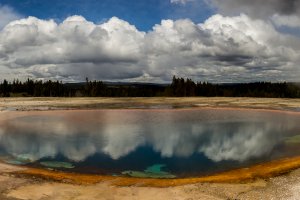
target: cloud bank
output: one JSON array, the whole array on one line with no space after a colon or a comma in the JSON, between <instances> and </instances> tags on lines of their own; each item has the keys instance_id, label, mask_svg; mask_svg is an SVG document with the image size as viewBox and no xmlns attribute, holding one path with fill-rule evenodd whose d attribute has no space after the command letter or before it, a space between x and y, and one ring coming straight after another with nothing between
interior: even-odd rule
<instances>
[{"instance_id":1,"label":"cloud bank","mask_svg":"<svg viewBox=\"0 0 300 200\"><path fill-rule=\"evenodd\" d=\"M299 14L300 12L300 0L263 0L265 1L258 0L254 0L250 1L246 0L209 0L208 2L212 4L216 7L217 7L219 11L225 14L229 14L234 15L242 13L247 14L253 17L266 17L270 16L274 14L286 15L290 15Z\"/></svg>"},{"instance_id":2,"label":"cloud bank","mask_svg":"<svg viewBox=\"0 0 300 200\"><path fill-rule=\"evenodd\" d=\"M257 19L271 20L275 25L280 26L285 26L293 28L300 28L300 20L299 16L300 12L300 0L264 0L266 1L256 0L251 1L243 0L207 0L206 2L211 5L217 9L219 13L226 15L233 16L242 14L246 14L252 18Z\"/></svg>"},{"instance_id":3,"label":"cloud bank","mask_svg":"<svg viewBox=\"0 0 300 200\"><path fill-rule=\"evenodd\" d=\"M72 16L59 23L52 20L43 20L33 17L12 21L0 31L0 61L1 79L6 78L11 79L15 78L24 79L28 77L43 79L56 79L66 81L83 81L87 76L91 79L112 80L168 82L175 75L192 78L198 81L223 82L243 82L271 80L276 81L297 81L299 76L300 52L300 41L298 36L278 31L277 26L289 25L296 26L298 18L293 22L278 15L281 20L276 19L277 25L268 20L255 19L245 14L229 17L217 14L212 16L203 23L197 24L188 19L176 20L162 20L160 24L156 24L151 31L145 32L137 30L135 26L121 19L114 17L101 24L96 24L87 20L81 16Z\"/></svg>"}]
</instances>

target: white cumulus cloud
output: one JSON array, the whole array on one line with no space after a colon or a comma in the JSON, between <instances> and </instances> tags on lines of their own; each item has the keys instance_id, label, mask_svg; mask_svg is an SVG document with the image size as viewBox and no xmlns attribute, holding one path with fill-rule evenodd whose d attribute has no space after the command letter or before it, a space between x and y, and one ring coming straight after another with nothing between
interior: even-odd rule
<instances>
[{"instance_id":1,"label":"white cumulus cloud","mask_svg":"<svg viewBox=\"0 0 300 200\"><path fill-rule=\"evenodd\" d=\"M291 16L287 16L275 14L275 15L272 16L272 20L276 26L280 27L283 26L294 28L300 28L300 17L298 16L293 15Z\"/></svg>"},{"instance_id":2,"label":"white cumulus cloud","mask_svg":"<svg viewBox=\"0 0 300 200\"><path fill-rule=\"evenodd\" d=\"M155 81L169 81L173 75L188 77L198 80L217 82L236 82L269 80L276 81L297 81L299 76L300 52L300 39L295 36L279 32L272 21L260 19L254 19L244 14L232 17L227 17L218 14L212 16L202 23L197 24L188 19L176 20L164 20L159 24L155 25L151 31L147 32L139 31L136 27L121 19L114 17L101 24L96 24L87 20L81 16L70 16L59 24L53 20L43 20L33 17L12 21L0 31L0 67L1 73L0 78L25 78L30 77L34 78L55 79L67 81L83 81L87 76L91 79L112 80L141 80L145 79ZM281 25L288 24L283 17L277 24Z\"/></svg>"}]
</instances>

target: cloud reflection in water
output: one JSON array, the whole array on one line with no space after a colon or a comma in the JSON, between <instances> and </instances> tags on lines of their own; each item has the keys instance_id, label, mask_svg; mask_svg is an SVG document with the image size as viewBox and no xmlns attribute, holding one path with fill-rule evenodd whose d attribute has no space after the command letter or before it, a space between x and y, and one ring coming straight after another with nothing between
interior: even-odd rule
<instances>
[{"instance_id":1,"label":"cloud reflection in water","mask_svg":"<svg viewBox=\"0 0 300 200\"><path fill-rule=\"evenodd\" d=\"M141 146L151 146L154 151L160 153L161 157L188 157L196 153L201 153L211 160L216 162L226 160L243 161L269 154L278 143L282 141L283 133L294 129L297 123L289 121L284 117L272 119L272 114L268 114L268 119L263 114L261 117L245 116L228 112L231 117L224 118L224 113L220 115L216 114L209 119L204 117L201 111L190 113L188 111L164 112L126 111L120 112L107 110L94 112L88 111L84 112L74 111L61 114L42 115L30 114L24 117L18 117L1 123L0 130L0 152L4 151L11 155L28 154L33 161L48 157L54 158L59 154L76 162L83 161L96 153L106 154L115 160L125 157Z\"/></svg>"}]
</instances>

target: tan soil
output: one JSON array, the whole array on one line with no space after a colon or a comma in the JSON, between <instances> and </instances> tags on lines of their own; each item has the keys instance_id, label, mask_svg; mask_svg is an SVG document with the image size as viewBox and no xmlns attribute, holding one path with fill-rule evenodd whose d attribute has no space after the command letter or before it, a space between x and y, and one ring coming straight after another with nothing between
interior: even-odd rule
<instances>
[{"instance_id":1,"label":"tan soil","mask_svg":"<svg viewBox=\"0 0 300 200\"><path fill-rule=\"evenodd\" d=\"M222 98L218 97L208 98L201 97L181 98L173 98L155 97L153 98L0 98L0 111L15 110L22 110L20 111L32 110L73 109L92 109L115 108L177 108L200 107L228 107L251 108L276 109L279 110L294 110L300 108L300 99L283 99L261 98Z\"/></svg>"}]
</instances>

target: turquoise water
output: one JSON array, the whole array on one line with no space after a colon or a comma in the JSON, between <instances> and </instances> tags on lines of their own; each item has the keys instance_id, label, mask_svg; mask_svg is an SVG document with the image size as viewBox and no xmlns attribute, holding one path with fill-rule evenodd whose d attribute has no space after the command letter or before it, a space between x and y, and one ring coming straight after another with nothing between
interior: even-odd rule
<instances>
[{"instance_id":1,"label":"turquoise water","mask_svg":"<svg viewBox=\"0 0 300 200\"><path fill-rule=\"evenodd\" d=\"M7 112L2 115L0 122L0 156L2 161L10 164L83 173L156 178L168 178L200 176L238 168L286 157L300 156L300 115L275 112L242 110L216 109L173 110L109 110L87 111L55 111L33 112Z\"/></svg>"}]
</instances>

